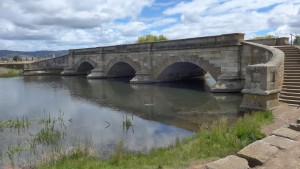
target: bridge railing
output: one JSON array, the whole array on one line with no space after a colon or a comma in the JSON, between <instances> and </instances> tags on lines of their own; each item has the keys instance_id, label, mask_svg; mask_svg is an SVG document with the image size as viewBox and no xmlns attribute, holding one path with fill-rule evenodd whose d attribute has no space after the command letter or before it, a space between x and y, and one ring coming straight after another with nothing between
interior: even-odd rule
<instances>
[{"instance_id":1,"label":"bridge railing","mask_svg":"<svg viewBox=\"0 0 300 169\"><path fill-rule=\"evenodd\" d=\"M284 65L284 53L277 49L272 47L254 43L248 42L242 42L243 47L250 49L250 53L253 65L249 65L246 67L245 78L245 86L242 91L244 94L244 98L241 107L241 111L258 110L263 110L275 108L279 103L279 95L283 83Z\"/></svg>"}]
</instances>

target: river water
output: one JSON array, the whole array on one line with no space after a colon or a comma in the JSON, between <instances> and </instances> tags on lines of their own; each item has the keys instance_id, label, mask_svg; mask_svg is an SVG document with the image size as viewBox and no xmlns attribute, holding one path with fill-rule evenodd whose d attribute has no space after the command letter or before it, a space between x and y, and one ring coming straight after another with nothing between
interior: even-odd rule
<instances>
[{"instance_id":1,"label":"river water","mask_svg":"<svg viewBox=\"0 0 300 169\"><path fill-rule=\"evenodd\" d=\"M47 116L56 117L61 116L64 121L65 133L71 146L77 140L83 140L88 139L96 149L98 154L105 156L111 153L121 139L124 141L124 147L128 150L134 152L146 152L154 148L168 146L176 141L191 135L203 125L208 124L220 117L225 116L231 119L235 119L238 114L238 108L242 100L242 94L211 93L205 80L196 79L178 82L174 82L146 85L134 85L129 83L129 79L121 79L89 80L83 77L38 76L31 76L27 77L7 78L0 78L0 119L4 121L9 119L26 117L31 121ZM13 143L20 142L19 132L13 132L9 130L5 130L0 133L0 149L2 153L1 158L4 158L8 147ZM123 127L123 122L127 119L134 124L130 128ZM34 135L40 127L36 126L28 133Z\"/></svg>"}]
</instances>

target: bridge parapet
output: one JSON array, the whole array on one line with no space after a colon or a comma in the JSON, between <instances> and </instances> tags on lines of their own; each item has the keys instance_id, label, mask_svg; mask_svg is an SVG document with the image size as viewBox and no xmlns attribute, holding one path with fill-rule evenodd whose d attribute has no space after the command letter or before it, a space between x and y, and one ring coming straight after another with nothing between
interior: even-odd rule
<instances>
[{"instance_id":1,"label":"bridge parapet","mask_svg":"<svg viewBox=\"0 0 300 169\"><path fill-rule=\"evenodd\" d=\"M244 34L238 33L232 34L225 34L217 36L200 37L194 38L182 39L163 41L157 42L153 42L134 44L128 44L111 46L91 48L81 49L73 49L74 55L88 55L99 54L124 53L141 52L150 51L148 50L154 51L173 50L177 50L194 49L215 47L228 46L234 46L240 44L240 42L244 40Z\"/></svg>"},{"instance_id":2,"label":"bridge parapet","mask_svg":"<svg viewBox=\"0 0 300 169\"><path fill-rule=\"evenodd\" d=\"M279 105L279 95L283 83L284 63L284 53L281 51L275 48L259 44L248 42L242 42L244 49L244 57L248 57L251 61L247 63L254 63L254 65L247 65L245 73L245 87L242 91L244 94L244 98L241 107L241 111L247 111L272 109Z\"/></svg>"},{"instance_id":3,"label":"bridge parapet","mask_svg":"<svg viewBox=\"0 0 300 169\"><path fill-rule=\"evenodd\" d=\"M63 55L63 56L47 59L39 61L36 61L32 63L26 64L24 64L24 75L28 75L53 74L58 74L66 67L68 58L68 55Z\"/></svg>"}]
</instances>

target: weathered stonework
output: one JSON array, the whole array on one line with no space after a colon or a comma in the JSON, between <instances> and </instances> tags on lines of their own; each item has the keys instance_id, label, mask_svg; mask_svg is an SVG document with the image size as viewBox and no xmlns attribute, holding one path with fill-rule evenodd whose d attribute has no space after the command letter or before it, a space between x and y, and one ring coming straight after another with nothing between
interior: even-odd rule
<instances>
[{"instance_id":1,"label":"weathered stonework","mask_svg":"<svg viewBox=\"0 0 300 169\"><path fill-rule=\"evenodd\" d=\"M273 146L275 146L280 149L287 149L291 147L295 144L295 140L294 142L293 140L281 137L272 135L273 136L269 136L263 139L262 140L262 141L267 143Z\"/></svg>"},{"instance_id":2,"label":"weathered stonework","mask_svg":"<svg viewBox=\"0 0 300 169\"><path fill-rule=\"evenodd\" d=\"M240 157L247 159L250 167L255 167L253 166L261 165L271 158L275 156L277 153L279 149L276 147L264 142L260 140L248 145L237 153Z\"/></svg>"},{"instance_id":3,"label":"weathered stonework","mask_svg":"<svg viewBox=\"0 0 300 169\"><path fill-rule=\"evenodd\" d=\"M241 106L240 107L241 111L265 110L272 109L279 105L279 95L283 81L283 73L284 57L284 53L274 48L262 45L255 44L247 42L243 42L244 46L244 57L248 57L247 61L251 61L252 65L246 66L245 75L245 86L242 91L244 94L244 98Z\"/></svg>"},{"instance_id":4,"label":"weathered stonework","mask_svg":"<svg viewBox=\"0 0 300 169\"><path fill-rule=\"evenodd\" d=\"M238 33L204 37L157 42L137 44L122 45L70 50L68 55L25 65L24 74L29 75L45 73L55 73L60 72L61 75L68 75L87 74L87 78L93 79L132 76L131 83L153 83L178 80L202 76L208 73L218 82L210 88L212 92L241 92L241 89L245 95L243 103L241 106L242 111L258 109L271 109L279 105L278 96L283 80L283 54L279 53L277 49L253 43L244 42L244 34Z\"/></svg>"},{"instance_id":5,"label":"weathered stonework","mask_svg":"<svg viewBox=\"0 0 300 169\"><path fill-rule=\"evenodd\" d=\"M294 139L293 140L297 138L299 135L300 137L300 132L293 130L289 128L283 127L280 128L272 132L272 135L274 135L290 139Z\"/></svg>"},{"instance_id":6,"label":"weathered stonework","mask_svg":"<svg viewBox=\"0 0 300 169\"><path fill-rule=\"evenodd\" d=\"M246 159L241 158L234 155L231 155L226 157L213 162L206 165L205 164L205 169L249 169L248 162Z\"/></svg>"}]
</instances>

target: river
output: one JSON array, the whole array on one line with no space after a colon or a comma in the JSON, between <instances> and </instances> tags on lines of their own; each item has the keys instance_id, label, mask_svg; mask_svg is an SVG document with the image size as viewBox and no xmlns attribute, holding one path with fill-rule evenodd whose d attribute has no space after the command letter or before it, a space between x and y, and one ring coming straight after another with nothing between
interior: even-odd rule
<instances>
[{"instance_id":1,"label":"river","mask_svg":"<svg viewBox=\"0 0 300 169\"><path fill-rule=\"evenodd\" d=\"M99 155L105 157L111 154L119 141L124 140L124 149L134 152L147 152L153 148L164 147L173 144L177 140L190 136L202 126L209 124L213 121L222 116L226 116L230 119L235 119L238 114L238 108L242 100L242 94L211 93L205 80L199 79L195 79L183 81L143 85L134 85L129 83L129 79L119 79L89 80L84 77L37 76L26 76L28 77L6 78L0 78L0 119L3 121L15 118L28 118L30 122L47 116L55 118L59 116L63 119L64 130L67 137L68 145L74 145L88 139ZM1 158L6 159L8 148L11 144L20 142L26 137L19 133L7 129L0 131L0 142ZM38 132L39 125L33 125L28 129L27 134L33 135ZM127 128L123 126L123 122L127 119L134 125Z\"/></svg>"}]
</instances>

